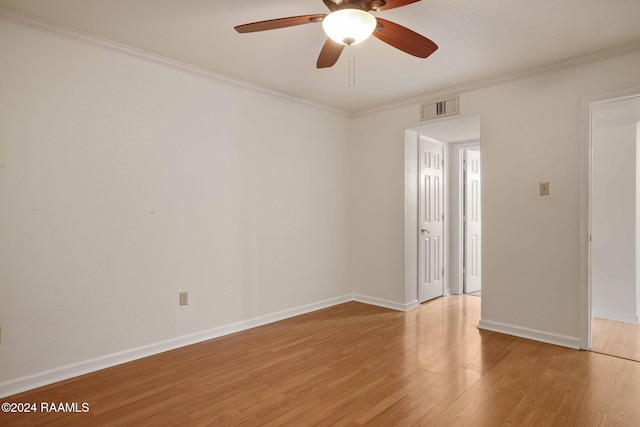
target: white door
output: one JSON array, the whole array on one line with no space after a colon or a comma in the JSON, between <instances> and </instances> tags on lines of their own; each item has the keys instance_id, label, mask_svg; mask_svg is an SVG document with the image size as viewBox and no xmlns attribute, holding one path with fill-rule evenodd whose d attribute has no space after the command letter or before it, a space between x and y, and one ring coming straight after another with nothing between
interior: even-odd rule
<instances>
[{"instance_id":1,"label":"white door","mask_svg":"<svg viewBox=\"0 0 640 427\"><path fill-rule=\"evenodd\" d=\"M479 150L465 150L465 243L465 268L464 281L465 293L477 292L481 290L481 193L480 154Z\"/></svg>"},{"instance_id":2,"label":"white door","mask_svg":"<svg viewBox=\"0 0 640 427\"><path fill-rule=\"evenodd\" d=\"M444 213L443 208L443 167L444 163L443 146L420 138L419 151L419 180L419 223L420 227L419 238L419 288L418 293L419 301L423 302L443 295L443 280L444 268L443 257L444 253L443 232Z\"/></svg>"}]
</instances>

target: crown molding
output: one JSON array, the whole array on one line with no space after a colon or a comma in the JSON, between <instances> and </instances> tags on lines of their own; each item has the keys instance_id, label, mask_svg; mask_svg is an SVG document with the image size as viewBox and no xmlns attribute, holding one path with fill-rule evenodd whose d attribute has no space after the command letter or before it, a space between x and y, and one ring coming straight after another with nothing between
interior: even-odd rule
<instances>
[{"instance_id":1,"label":"crown molding","mask_svg":"<svg viewBox=\"0 0 640 427\"><path fill-rule=\"evenodd\" d=\"M28 27L103 49L137 58L198 76L277 97L343 116L350 117L354 115L350 112L302 98L224 74L173 59L88 33L23 13L0 8L0 19L16 24Z\"/></svg>"},{"instance_id":2,"label":"crown molding","mask_svg":"<svg viewBox=\"0 0 640 427\"><path fill-rule=\"evenodd\" d=\"M451 95L453 93L458 94L468 92L533 76L549 72L568 68L579 65L599 62L605 60L630 54L640 51L640 41L635 41L617 47L601 50L587 54L566 59L524 70L512 72L484 79L439 89L421 94L417 96L409 98L405 98L396 102L387 104L369 109L358 111L352 114L352 117L360 117L414 104L419 104L428 99Z\"/></svg>"},{"instance_id":3,"label":"crown molding","mask_svg":"<svg viewBox=\"0 0 640 427\"><path fill-rule=\"evenodd\" d=\"M403 99L368 109L351 112L292 95L257 84L150 52L108 39L103 38L23 13L9 10L0 7L0 18L9 22L29 27L62 37L141 59L209 79L277 97L350 118L360 117L420 103L430 98L435 98L453 93L464 93L548 72L601 61L622 56L640 51L640 40L612 48L602 50L583 55L546 64L525 70L517 71L466 83L437 89L412 97Z\"/></svg>"}]
</instances>

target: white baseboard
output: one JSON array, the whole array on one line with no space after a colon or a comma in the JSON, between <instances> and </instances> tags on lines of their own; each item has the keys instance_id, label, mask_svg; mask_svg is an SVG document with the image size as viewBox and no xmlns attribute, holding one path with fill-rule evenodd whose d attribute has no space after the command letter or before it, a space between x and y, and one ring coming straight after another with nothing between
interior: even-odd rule
<instances>
[{"instance_id":1,"label":"white baseboard","mask_svg":"<svg viewBox=\"0 0 640 427\"><path fill-rule=\"evenodd\" d=\"M420 306L420 302L416 299L417 300L410 301L409 303L405 304L405 310L403 311L409 311L416 308Z\"/></svg>"},{"instance_id":2,"label":"white baseboard","mask_svg":"<svg viewBox=\"0 0 640 427\"><path fill-rule=\"evenodd\" d=\"M357 294L353 294L353 301L361 302L366 304L378 306L404 312L408 311L418 306L419 304L417 300L404 304L388 300Z\"/></svg>"},{"instance_id":3,"label":"white baseboard","mask_svg":"<svg viewBox=\"0 0 640 427\"><path fill-rule=\"evenodd\" d=\"M481 319L478 326L479 329L491 331L519 337L543 342L547 343L575 349L580 349L580 339L577 337L566 336L548 332L531 329L514 325L512 325Z\"/></svg>"},{"instance_id":4,"label":"white baseboard","mask_svg":"<svg viewBox=\"0 0 640 427\"><path fill-rule=\"evenodd\" d=\"M355 298L351 295L345 295L318 302L278 312L199 332L112 354L26 376L0 383L0 397L6 397L75 377L171 350L257 327L314 311L351 301Z\"/></svg>"},{"instance_id":5,"label":"white baseboard","mask_svg":"<svg viewBox=\"0 0 640 427\"><path fill-rule=\"evenodd\" d=\"M640 324L640 318L637 314L633 314L593 309L592 312L592 317L628 323L636 324Z\"/></svg>"}]
</instances>

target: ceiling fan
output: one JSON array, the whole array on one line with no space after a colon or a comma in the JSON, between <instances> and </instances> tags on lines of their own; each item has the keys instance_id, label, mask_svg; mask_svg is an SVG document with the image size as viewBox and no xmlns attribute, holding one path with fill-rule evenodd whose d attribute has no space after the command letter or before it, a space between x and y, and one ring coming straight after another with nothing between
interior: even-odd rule
<instances>
[{"instance_id":1,"label":"ceiling fan","mask_svg":"<svg viewBox=\"0 0 640 427\"><path fill-rule=\"evenodd\" d=\"M317 68L325 68L333 66L339 58L345 46L360 43L371 35L392 46L414 56L421 58L426 58L438 49L437 45L427 38L403 26L381 18L374 17L370 12L377 12L396 8L414 3L421 0L322 0L331 13L327 14L315 14L298 16L268 20L245 24L234 27L239 33L245 33L256 32L313 23L322 23L323 28L328 37L321 51L317 61Z\"/></svg>"}]
</instances>

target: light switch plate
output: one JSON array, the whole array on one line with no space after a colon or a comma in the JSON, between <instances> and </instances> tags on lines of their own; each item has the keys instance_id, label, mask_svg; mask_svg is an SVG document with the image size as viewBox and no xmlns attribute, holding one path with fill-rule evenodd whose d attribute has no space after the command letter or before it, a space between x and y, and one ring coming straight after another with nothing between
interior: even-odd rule
<instances>
[{"instance_id":1,"label":"light switch plate","mask_svg":"<svg viewBox=\"0 0 640 427\"><path fill-rule=\"evenodd\" d=\"M179 297L179 306L188 305L188 292L180 292Z\"/></svg>"},{"instance_id":2,"label":"light switch plate","mask_svg":"<svg viewBox=\"0 0 640 427\"><path fill-rule=\"evenodd\" d=\"M549 195L549 183L547 182L541 182L540 185L540 194L541 196L545 196Z\"/></svg>"}]
</instances>

